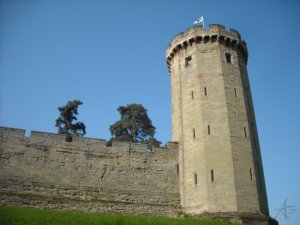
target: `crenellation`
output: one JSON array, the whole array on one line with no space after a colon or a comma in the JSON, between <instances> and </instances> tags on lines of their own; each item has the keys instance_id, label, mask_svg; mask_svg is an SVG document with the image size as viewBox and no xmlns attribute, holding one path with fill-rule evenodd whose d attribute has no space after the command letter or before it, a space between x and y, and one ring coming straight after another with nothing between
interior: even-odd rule
<instances>
[{"instance_id":1,"label":"crenellation","mask_svg":"<svg viewBox=\"0 0 300 225\"><path fill-rule=\"evenodd\" d=\"M240 34L236 31L232 29L226 30L223 26L219 25L211 25L208 29L204 29L200 26L194 26L186 31L185 33L181 33L174 37L171 43L167 48L167 59L168 69L170 73L171 70L172 61L175 55L183 49L185 50L194 43L198 44L204 44L206 45L210 43L216 43L216 41L224 45L228 48L238 51L240 51L244 61L247 63L248 56L246 42L242 40ZM237 46L237 48L234 47Z\"/></svg>"},{"instance_id":2,"label":"crenellation","mask_svg":"<svg viewBox=\"0 0 300 225\"><path fill-rule=\"evenodd\" d=\"M35 147L44 145L49 146L55 146L59 148L67 149L71 149L79 151L92 151L117 152L122 154L135 153L144 153L149 151L149 146L145 144L132 143L126 142L117 142L113 141L112 146L106 146L106 140L101 139L73 136L72 142L66 142L66 135L62 134L48 133L49 132L32 131L30 137L24 137L25 130L5 127L0 127L0 140L12 142L16 144L22 144L27 146L27 147L31 146ZM155 147L150 151L156 152L156 154L161 154L176 150L177 143L169 142L166 147Z\"/></svg>"},{"instance_id":3,"label":"crenellation","mask_svg":"<svg viewBox=\"0 0 300 225\"><path fill-rule=\"evenodd\" d=\"M32 131L30 137L25 137L25 130L5 127L0 127L0 205L8 204L34 207L99 212L152 215L174 215L179 212L222 218L236 219L258 225L277 224L274 220L268 218L268 204L258 137L247 70L248 53L246 43L236 30L212 23L206 30L201 26L193 26L185 31L174 36L166 51L166 63L171 74L172 106L172 142L168 142L165 147L157 147L145 144L112 141L111 146L107 146L107 141L103 139L90 138L71 135Z\"/></svg>"},{"instance_id":4,"label":"crenellation","mask_svg":"<svg viewBox=\"0 0 300 225\"><path fill-rule=\"evenodd\" d=\"M236 30L232 28L229 28L229 30L230 32L235 34L238 38L240 40L241 40L241 36L239 32Z\"/></svg>"},{"instance_id":5,"label":"crenellation","mask_svg":"<svg viewBox=\"0 0 300 225\"><path fill-rule=\"evenodd\" d=\"M8 128L4 127L0 127L0 140L2 141L6 141L12 139L16 139L16 141L22 141L25 137L25 131L24 129Z\"/></svg>"},{"instance_id":6,"label":"crenellation","mask_svg":"<svg viewBox=\"0 0 300 225\"><path fill-rule=\"evenodd\" d=\"M70 209L74 204L83 211L81 205L89 201L96 201L94 210L105 212L117 212L116 207L124 213L162 215L160 214L174 215L179 204L179 194L178 175L176 171L178 147L176 143L168 143L168 147L160 148L153 148L150 153L148 145L120 142L113 142L111 147L106 146L104 140L79 137L74 138L72 142L66 142L64 135L33 131L29 139L21 136L25 131L1 127L0 132L9 131L10 138L4 140L1 135L0 156L0 204L16 204L15 199L22 198L18 204L22 204L24 199L32 206L44 207L45 201L41 200L38 206L32 199L36 198L47 199L55 197L56 199L64 198L66 203L63 208ZM60 204L52 199L49 203L55 208L60 207ZM123 203L136 204L134 211L131 206ZM20 135L23 141L19 141Z\"/></svg>"},{"instance_id":7,"label":"crenellation","mask_svg":"<svg viewBox=\"0 0 300 225\"><path fill-rule=\"evenodd\" d=\"M249 120L254 120L253 110L249 113L252 104L246 67L248 54L246 43L237 31L232 29L226 30L223 25L214 24L205 29L201 26L194 26L188 29L184 35L181 34L173 38L172 42L166 50L166 57L169 71L171 75L172 103L172 141L179 141L179 165L181 205L185 211L191 214L245 212L251 213L258 212L268 216L266 192L260 190L259 186L264 187L261 158L253 146L253 135L249 131ZM256 177L260 177L261 181L257 181ZM251 167L251 176L248 174ZM201 95L197 94L200 89Z\"/></svg>"},{"instance_id":8,"label":"crenellation","mask_svg":"<svg viewBox=\"0 0 300 225\"><path fill-rule=\"evenodd\" d=\"M74 143L74 145L89 146L87 145L100 146L105 146L106 144L106 140L102 139L89 138L72 135L72 141L70 142L67 141L67 135L63 134L59 134L44 132L36 131L32 131L30 137L30 141L35 142L39 141L52 143L54 144L58 144Z\"/></svg>"},{"instance_id":9,"label":"crenellation","mask_svg":"<svg viewBox=\"0 0 300 225\"><path fill-rule=\"evenodd\" d=\"M225 31L225 26L218 24L210 24L209 27L210 30L215 31L221 31L219 30Z\"/></svg>"}]
</instances>

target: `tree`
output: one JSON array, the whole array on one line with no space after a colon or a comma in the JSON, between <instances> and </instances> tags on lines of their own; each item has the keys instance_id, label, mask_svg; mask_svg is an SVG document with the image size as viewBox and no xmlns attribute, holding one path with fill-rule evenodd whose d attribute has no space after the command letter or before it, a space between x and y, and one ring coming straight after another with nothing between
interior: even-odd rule
<instances>
[{"instance_id":1,"label":"tree","mask_svg":"<svg viewBox=\"0 0 300 225\"><path fill-rule=\"evenodd\" d=\"M111 140L124 141L138 143L143 143L160 145L160 142L154 138L156 128L152 124L152 123L147 114L147 110L140 104L129 104L126 106L119 106L117 110L118 110L121 116L120 120L116 122L110 126L110 131L112 136Z\"/></svg>"},{"instance_id":2,"label":"tree","mask_svg":"<svg viewBox=\"0 0 300 225\"><path fill-rule=\"evenodd\" d=\"M77 116L78 114L78 106L84 103L78 100L72 100L74 101L69 101L67 104L60 107L58 107L59 113L60 111L60 115L56 120L56 125L54 126L58 127L58 133L61 134L74 135L72 134L79 136L84 136L86 133L86 127L84 123L83 122L79 122L73 123L73 120L77 120L76 114Z\"/></svg>"}]
</instances>

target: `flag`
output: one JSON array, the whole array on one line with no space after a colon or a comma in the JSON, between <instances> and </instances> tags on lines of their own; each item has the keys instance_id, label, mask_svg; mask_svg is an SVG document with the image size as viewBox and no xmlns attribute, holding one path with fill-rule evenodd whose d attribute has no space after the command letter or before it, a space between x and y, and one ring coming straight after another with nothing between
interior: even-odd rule
<instances>
[{"instance_id":1,"label":"flag","mask_svg":"<svg viewBox=\"0 0 300 225\"><path fill-rule=\"evenodd\" d=\"M195 21L194 21L193 25L194 24L204 23L204 19L203 16L199 18Z\"/></svg>"}]
</instances>

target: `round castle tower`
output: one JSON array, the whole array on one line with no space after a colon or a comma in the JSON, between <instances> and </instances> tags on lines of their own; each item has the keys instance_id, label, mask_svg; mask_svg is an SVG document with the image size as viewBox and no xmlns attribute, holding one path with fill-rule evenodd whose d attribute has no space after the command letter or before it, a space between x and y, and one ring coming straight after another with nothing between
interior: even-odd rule
<instances>
[{"instance_id":1,"label":"round castle tower","mask_svg":"<svg viewBox=\"0 0 300 225\"><path fill-rule=\"evenodd\" d=\"M168 68L171 75L172 103L172 141L179 141L179 165L181 204L186 212L194 214L226 212L231 213L260 213L269 216L265 183L256 124L246 65L248 56L246 43L241 38L240 34L233 29L225 30L224 26L211 24L207 30L200 26L193 26L186 31L175 36L166 51Z\"/></svg>"}]
</instances>

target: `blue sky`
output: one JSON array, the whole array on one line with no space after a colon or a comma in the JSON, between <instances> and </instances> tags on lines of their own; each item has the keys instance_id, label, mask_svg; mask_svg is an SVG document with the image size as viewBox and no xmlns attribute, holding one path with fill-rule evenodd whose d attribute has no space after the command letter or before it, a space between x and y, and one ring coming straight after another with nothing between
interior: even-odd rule
<instances>
[{"instance_id":1,"label":"blue sky","mask_svg":"<svg viewBox=\"0 0 300 225\"><path fill-rule=\"evenodd\" d=\"M165 62L165 50L174 35L190 27L195 19L204 15L205 24L219 23L239 31L248 44L249 55L248 68L262 152L271 215L276 216L286 198L287 206L292 205L297 207L295 212L286 218L280 214L276 217L282 224L289 225L299 224L300 218L300 151L299 143L300 111L299 100L300 96L299 85L300 44L299 39L300 6L299 1L286 0L262 1L208 1L180 0L152 1L93 1L69 0L59 1L27 0L29 1L1 0L0 8L0 125L26 129L28 136L31 130L58 132L54 126L58 113L57 107L73 99L80 99L84 104L80 106L78 119L86 124L88 137L109 139L109 126L120 118L116 107L132 103L141 103L146 107L154 125L157 129L156 137L164 143L171 139L171 110L170 79Z\"/></svg>"}]
</instances>

